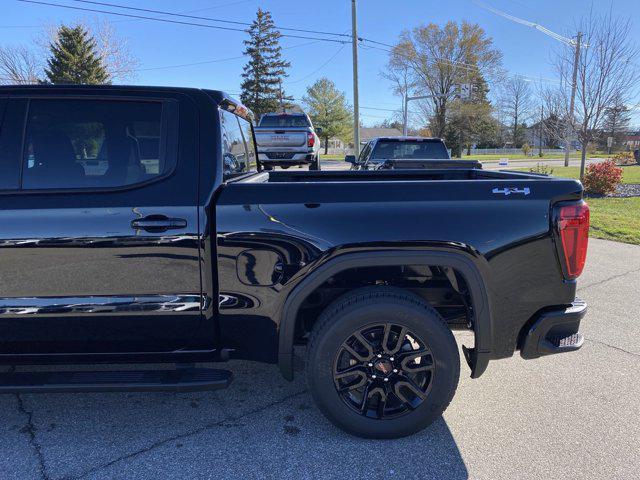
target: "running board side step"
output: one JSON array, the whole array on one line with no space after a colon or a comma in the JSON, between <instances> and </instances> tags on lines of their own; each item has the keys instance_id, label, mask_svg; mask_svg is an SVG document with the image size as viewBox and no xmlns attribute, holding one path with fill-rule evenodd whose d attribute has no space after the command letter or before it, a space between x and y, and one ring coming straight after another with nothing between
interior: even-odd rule
<instances>
[{"instance_id":1,"label":"running board side step","mask_svg":"<svg viewBox=\"0 0 640 480\"><path fill-rule=\"evenodd\" d=\"M169 370L128 370L106 371L64 371L32 372L9 372L0 374L0 393L64 393L87 392L126 392L167 391L178 392L211 390L227 388L231 383L233 376L231 372L226 370L203 368L180 368Z\"/></svg>"}]
</instances>

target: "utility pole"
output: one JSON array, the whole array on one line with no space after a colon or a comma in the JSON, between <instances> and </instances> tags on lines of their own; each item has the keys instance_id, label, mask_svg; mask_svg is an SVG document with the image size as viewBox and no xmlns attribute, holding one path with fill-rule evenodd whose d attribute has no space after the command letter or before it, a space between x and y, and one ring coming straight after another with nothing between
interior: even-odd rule
<instances>
[{"instance_id":1,"label":"utility pole","mask_svg":"<svg viewBox=\"0 0 640 480\"><path fill-rule=\"evenodd\" d=\"M407 136L408 132L408 92L405 91L404 95L403 108L403 136Z\"/></svg>"},{"instance_id":2,"label":"utility pole","mask_svg":"<svg viewBox=\"0 0 640 480\"><path fill-rule=\"evenodd\" d=\"M542 152L543 144L544 121L544 104L542 104L541 107L541 117L539 127L539 157L543 156Z\"/></svg>"},{"instance_id":3,"label":"utility pole","mask_svg":"<svg viewBox=\"0 0 640 480\"><path fill-rule=\"evenodd\" d=\"M358 80L358 44L357 27L356 4L356 0L351 0L352 8L352 46L353 68L353 86L354 108L354 153L357 159L360 152L359 118L359 103Z\"/></svg>"},{"instance_id":4,"label":"utility pole","mask_svg":"<svg viewBox=\"0 0 640 480\"><path fill-rule=\"evenodd\" d=\"M284 103L283 93L282 84L282 82L280 78L278 82L279 88L278 93L280 106L282 110L283 113L287 112L286 111Z\"/></svg>"},{"instance_id":5,"label":"utility pole","mask_svg":"<svg viewBox=\"0 0 640 480\"><path fill-rule=\"evenodd\" d=\"M582 32L578 32L575 47L575 53L573 69L570 103L566 128L565 139L565 160L564 165L569 167L569 157L571 138L573 132L574 112L575 98L577 86L577 75L580 51ZM582 148L586 148L583 144Z\"/></svg>"}]
</instances>

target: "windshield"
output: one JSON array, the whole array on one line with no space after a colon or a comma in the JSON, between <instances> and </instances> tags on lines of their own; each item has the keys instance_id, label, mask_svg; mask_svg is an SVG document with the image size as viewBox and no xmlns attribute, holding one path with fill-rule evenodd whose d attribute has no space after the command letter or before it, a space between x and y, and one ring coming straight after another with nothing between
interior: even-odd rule
<instances>
[{"instance_id":1,"label":"windshield","mask_svg":"<svg viewBox=\"0 0 640 480\"><path fill-rule=\"evenodd\" d=\"M395 140L382 140L377 142L370 158L374 160L379 159L379 160L414 159L449 159L448 153L444 144L438 140L405 140L401 141Z\"/></svg>"},{"instance_id":2,"label":"windshield","mask_svg":"<svg viewBox=\"0 0 640 480\"><path fill-rule=\"evenodd\" d=\"M261 118L259 125L261 127L306 127L310 126L306 116L300 115L280 114L282 115L266 115Z\"/></svg>"}]
</instances>

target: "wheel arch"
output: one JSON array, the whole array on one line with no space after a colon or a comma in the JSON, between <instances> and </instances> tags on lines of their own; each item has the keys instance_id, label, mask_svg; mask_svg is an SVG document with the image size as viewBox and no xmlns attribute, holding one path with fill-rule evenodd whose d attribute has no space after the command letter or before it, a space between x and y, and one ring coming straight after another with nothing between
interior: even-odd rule
<instances>
[{"instance_id":1,"label":"wheel arch","mask_svg":"<svg viewBox=\"0 0 640 480\"><path fill-rule=\"evenodd\" d=\"M475 343L474 348L463 347L466 360L471 369L471 378L477 378L485 371L490 357L493 329L485 278L471 255L458 251L429 251L383 250L340 254L313 270L299 283L292 290L283 304L278 333L278 366L283 376L289 380L293 380L293 353L296 322L298 312L305 298L332 276L349 269L361 267L407 265L426 265L451 267L463 276L469 288L472 300Z\"/></svg>"}]
</instances>

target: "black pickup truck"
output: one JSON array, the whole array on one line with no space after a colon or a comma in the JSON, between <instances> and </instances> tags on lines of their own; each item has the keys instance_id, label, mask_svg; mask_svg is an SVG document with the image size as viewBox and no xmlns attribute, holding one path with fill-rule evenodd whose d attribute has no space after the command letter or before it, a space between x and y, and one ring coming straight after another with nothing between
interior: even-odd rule
<instances>
[{"instance_id":1,"label":"black pickup truck","mask_svg":"<svg viewBox=\"0 0 640 480\"><path fill-rule=\"evenodd\" d=\"M357 436L392 438L416 432L437 419L452 400L459 379L460 356L453 330L472 331L474 344L462 347L473 378L481 376L490 360L511 357L517 349L527 359L579 349L583 341L578 329L587 306L575 297L576 281L584 266L588 237L589 212L579 182L531 174L456 168L423 170L255 172L256 155L249 111L222 92L184 88L35 86L0 87L0 364L19 366L0 375L1 393L136 390L179 390L224 388L231 383L231 372L195 364L240 358L276 364L287 380L294 376L294 346L306 346L306 369L310 391L322 412L334 423ZM55 368L50 365L169 363L171 367L144 370ZM48 369L25 367L46 364Z\"/></svg>"}]
</instances>

